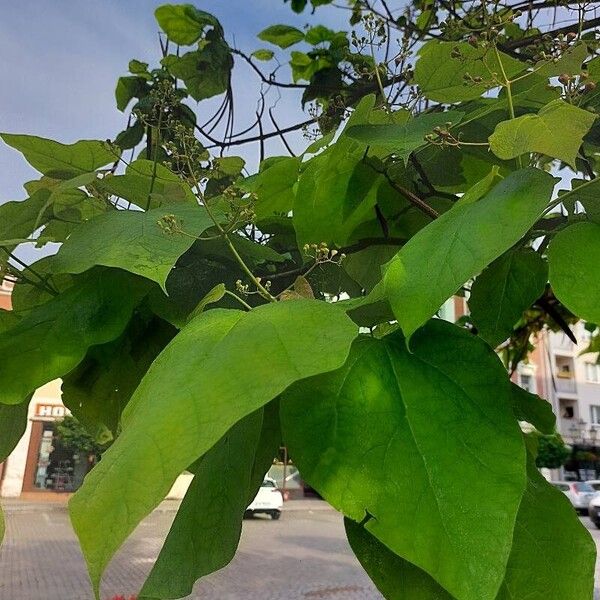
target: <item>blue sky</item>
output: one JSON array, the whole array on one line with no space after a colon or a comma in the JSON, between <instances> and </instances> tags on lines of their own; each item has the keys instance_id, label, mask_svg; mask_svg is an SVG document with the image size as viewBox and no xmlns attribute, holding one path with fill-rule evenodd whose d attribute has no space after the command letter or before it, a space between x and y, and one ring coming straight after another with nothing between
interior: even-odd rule
<instances>
[{"instance_id":1,"label":"blue sky","mask_svg":"<svg viewBox=\"0 0 600 600\"><path fill-rule=\"evenodd\" d=\"M154 64L158 58L157 27L153 15L154 8L164 2L149 0L20 0L20 2L3 2L0 11L0 76L3 85L0 100L0 131L33 134L66 142L82 139L112 139L125 125L127 117L116 109L113 92L117 78L125 73L129 59L136 58ZM282 0L205 0L195 5L216 15L224 25L229 42L244 50L252 51L266 45L255 38L263 28L276 22L289 23L300 27L309 22L320 22L342 29L346 13L325 6L312 17L309 12L296 16ZM21 155L0 142L0 203L24 198L23 182L38 176L24 161ZM247 68L238 64L234 82L237 98L236 109L241 118L240 123L254 113L257 83ZM298 97L289 97L278 101L277 113L282 125L292 123L300 116ZM273 145L272 151L281 152Z\"/></svg>"}]
</instances>

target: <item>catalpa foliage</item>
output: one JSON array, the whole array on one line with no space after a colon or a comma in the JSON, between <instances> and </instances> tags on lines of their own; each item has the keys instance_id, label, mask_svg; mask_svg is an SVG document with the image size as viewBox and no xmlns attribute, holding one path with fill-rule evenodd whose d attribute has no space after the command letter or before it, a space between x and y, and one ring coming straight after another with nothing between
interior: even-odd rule
<instances>
[{"instance_id":1,"label":"catalpa foliage","mask_svg":"<svg viewBox=\"0 0 600 600\"><path fill-rule=\"evenodd\" d=\"M162 57L155 67L134 59L114 90L118 109L128 114L128 126L108 142L84 140L71 144L7 132L0 136L41 174L26 184L27 199L0 205L0 272L14 279L13 312L0 312L0 459L10 455L26 425L28 403L37 386L62 377L63 402L106 450L70 503L70 512L97 598L104 570L130 533L159 504L182 471L194 477L140 598L161 599L185 597L199 578L227 565L236 552L244 513L279 447L286 444L304 479L344 516L348 540L361 565L389 600L584 600L592 598L595 546L563 495L544 480L535 468L536 438L522 432L523 420L542 433L552 434L556 423L546 402L511 383L511 373L527 355L531 337L545 328L565 330L581 318L592 333L600 321L600 220L598 92L600 69L592 18L542 33L534 25L551 3L532 7L528 16L509 3L413 2L400 17L384 2L350 1L348 31L336 31L317 22L324 0L291 0L296 14L312 8L310 26L276 23L257 33L261 45L248 54L236 48L216 17L189 4L158 7ZM300 93L310 119L281 129L272 110L268 129L260 108L255 123L241 132L234 130L232 68L249 68L264 85ZM25 266L12 254L20 243L60 243L58 253ZM468 297L470 313L459 325L436 319L441 306L456 294ZM223 102L208 122L197 120L194 102L217 97ZM257 172L234 152L241 144L257 150ZM273 137L289 155L266 155ZM288 64L291 81L285 81L274 61Z\"/></svg>"}]
</instances>

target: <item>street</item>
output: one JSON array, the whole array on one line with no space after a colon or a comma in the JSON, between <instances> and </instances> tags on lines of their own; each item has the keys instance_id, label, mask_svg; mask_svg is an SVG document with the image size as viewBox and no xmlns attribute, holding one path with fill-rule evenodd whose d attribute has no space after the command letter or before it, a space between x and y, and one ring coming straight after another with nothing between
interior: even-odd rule
<instances>
[{"instance_id":1,"label":"street","mask_svg":"<svg viewBox=\"0 0 600 600\"><path fill-rule=\"evenodd\" d=\"M237 555L228 567L203 579L196 587L189 599L222 600L377 600L382 599L354 558L345 539L341 516L318 501L291 501L279 521L258 517L244 521L242 538ZM63 505L25 505L13 503L6 506L7 534L0 553L0 598L14 600L92 600L83 560ZM151 566L174 514L171 509L156 512L143 522L109 567L103 581L102 598L107 600L118 594L128 597L137 592ZM582 517L582 521L590 531L598 546L600 542L600 531L593 526L587 517Z\"/></svg>"},{"instance_id":2,"label":"street","mask_svg":"<svg viewBox=\"0 0 600 600\"><path fill-rule=\"evenodd\" d=\"M381 598L366 575L362 572L345 539L343 524L340 516L320 501L292 501L278 522L264 516L245 520L241 543L235 558L228 567L203 579L189 598L212 600L375 600ZM0 598L14 600L87 600L92 598L83 560L64 507L36 505L34 513L17 507L6 506L7 534L0 553ZM174 515L173 511L157 511L144 521L124 546L106 572L102 592L103 600L121 594L127 598L138 591L155 558ZM297 509L298 504L316 509Z\"/></svg>"}]
</instances>

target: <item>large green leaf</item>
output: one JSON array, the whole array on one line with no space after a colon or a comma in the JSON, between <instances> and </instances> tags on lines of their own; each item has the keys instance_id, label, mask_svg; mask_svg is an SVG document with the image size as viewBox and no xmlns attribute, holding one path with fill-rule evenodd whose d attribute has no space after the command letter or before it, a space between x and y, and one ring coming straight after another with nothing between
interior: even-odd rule
<instances>
[{"instance_id":1,"label":"large green leaf","mask_svg":"<svg viewBox=\"0 0 600 600\"><path fill-rule=\"evenodd\" d=\"M446 299L456 292L466 281L476 275L492 261L515 244L539 218L550 199L555 179L541 170L528 168L513 173L498 184L487 194L476 202L455 206L416 234L400 251L387 267L384 280L386 292L393 310L407 338L433 315Z\"/></svg>"},{"instance_id":2,"label":"large green leaf","mask_svg":"<svg viewBox=\"0 0 600 600\"><path fill-rule=\"evenodd\" d=\"M499 86L497 79L502 70L496 55L491 47L474 48L466 42L439 42L431 39L420 49L414 72L414 80L426 97L437 102L449 103L477 99L486 91ZM525 64L503 53L499 53L505 73L510 78L526 68ZM475 78L481 78L480 82L465 82L465 74Z\"/></svg>"},{"instance_id":3,"label":"large green leaf","mask_svg":"<svg viewBox=\"0 0 600 600\"><path fill-rule=\"evenodd\" d=\"M74 369L62 378L62 401L80 423L85 427L98 443L103 444L113 440L119 434L121 413L152 362L174 335L176 330L160 319L143 314L135 314L123 335L111 342L90 348L84 360Z\"/></svg>"},{"instance_id":4,"label":"large green leaf","mask_svg":"<svg viewBox=\"0 0 600 600\"><path fill-rule=\"evenodd\" d=\"M75 285L46 303L32 309L12 328L0 334L0 379L3 383L0 395L0 403L19 404L38 387L69 372L82 360L90 346L105 343L119 336L129 320L134 308L147 289L143 282L122 271L96 270L83 278Z\"/></svg>"},{"instance_id":5,"label":"large green leaf","mask_svg":"<svg viewBox=\"0 0 600 600\"><path fill-rule=\"evenodd\" d=\"M210 26L220 31L221 26L218 20L211 14L198 9L190 4L165 4L158 7L155 11L155 17L162 30L166 33L168 38L176 44L185 45L191 45L197 42L200 38L205 28Z\"/></svg>"},{"instance_id":6,"label":"large green leaf","mask_svg":"<svg viewBox=\"0 0 600 600\"><path fill-rule=\"evenodd\" d=\"M118 149L112 147L106 142L91 140L84 140L68 145L36 136L2 133L0 136L4 142L22 153L27 161L37 170L45 175L59 179L67 179L93 171L110 163L114 163L119 157Z\"/></svg>"},{"instance_id":7,"label":"large green leaf","mask_svg":"<svg viewBox=\"0 0 600 600\"><path fill-rule=\"evenodd\" d=\"M344 521L347 538L354 553L369 576L387 600L454 600L433 578L422 570L392 552L361 525L345 517Z\"/></svg>"},{"instance_id":8,"label":"large green leaf","mask_svg":"<svg viewBox=\"0 0 600 600\"><path fill-rule=\"evenodd\" d=\"M528 455L528 483L519 510L514 532L511 552L504 581L495 600L513 600L517 599L538 600L590 600L593 594L596 551L594 542L563 493L545 480L536 468L533 455Z\"/></svg>"},{"instance_id":9,"label":"large green leaf","mask_svg":"<svg viewBox=\"0 0 600 600\"><path fill-rule=\"evenodd\" d=\"M524 248L512 249L490 264L473 283L468 303L473 321L477 328L479 335L494 347L508 338L513 330L513 327L521 317L523 312L543 293L548 277L547 264L538 252Z\"/></svg>"},{"instance_id":10,"label":"large green leaf","mask_svg":"<svg viewBox=\"0 0 600 600\"><path fill-rule=\"evenodd\" d=\"M377 188L383 177L373 170L364 160L366 145L349 137L344 130L336 143L310 161L300 177L295 197L293 211L293 219L299 247L307 243L329 242L342 246L346 244L354 231L359 225L375 216L374 206L377 200ZM356 124L368 123L375 100L373 96L368 96L362 100L348 121L347 129Z\"/></svg>"},{"instance_id":11,"label":"large green leaf","mask_svg":"<svg viewBox=\"0 0 600 600\"><path fill-rule=\"evenodd\" d=\"M207 311L188 323L152 364L123 413L121 434L72 499L70 504L72 520L86 558L92 582L97 590L101 575L111 557L131 531L165 496L178 474L210 449L233 424L270 401L296 380L337 368L343 364L357 328L340 309L325 302L298 300L264 305L249 312L218 309Z\"/></svg>"},{"instance_id":12,"label":"large green leaf","mask_svg":"<svg viewBox=\"0 0 600 600\"><path fill-rule=\"evenodd\" d=\"M510 555L505 576L495 600L559 600L590 599L592 594L595 557L595 545L585 528L578 520L568 501L561 492L545 481L535 466L534 459L530 456L528 466L528 483L518 512ZM407 561L394 554L361 526L346 519L346 532L351 546L363 566L387 600L454 600L451 596L428 575Z\"/></svg>"},{"instance_id":13,"label":"large green leaf","mask_svg":"<svg viewBox=\"0 0 600 600\"><path fill-rule=\"evenodd\" d=\"M570 226L558 233L552 240L548 248L550 282L557 298L572 312L579 317L593 323L600 323L600 224L588 222L581 222Z\"/></svg>"},{"instance_id":14,"label":"large green leaf","mask_svg":"<svg viewBox=\"0 0 600 600\"><path fill-rule=\"evenodd\" d=\"M52 265L54 272L82 273L96 265L121 268L155 281L165 290L165 282L171 270L179 257L191 247L196 237L215 224L204 207L184 204L177 205L154 209L146 212L119 210L102 215L82 225L75 230L61 248ZM177 224L175 231L167 232L162 224L164 220L174 218Z\"/></svg>"},{"instance_id":15,"label":"large green leaf","mask_svg":"<svg viewBox=\"0 0 600 600\"><path fill-rule=\"evenodd\" d=\"M425 135L432 132L435 127L441 127L448 123L457 125L465 114L457 111L447 111L449 112L422 114L403 124L387 124L357 125L349 127L346 131L347 135L366 144L381 146L391 149L406 161L411 153L418 148L426 144Z\"/></svg>"},{"instance_id":16,"label":"large green leaf","mask_svg":"<svg viewBox=\"0 0 600 600\"><path fill-rule=\"evenodd\" d=\"M304 479L335 507L357 522L366 521L365 528L396 553L428 573L459 600L493 600L500 585L509 555L515 519L525 484L525 451L520 431L511 409L510 383L502 364L489 346L465 330L440 320L432 320L413 337L411 354L398 331L382 339L364 338L357 340L345 365L335 372L296 383L283 395L281 416L284 439Z\"/></svg>"},{"instance_id":17,"label":"large green leaf","mask_svg":"<svg viewBox=\"0 0 600 600\"><path fill-rule=\"evenodd\" d=\"M234 555L239 541L245 510L255 495L278 449L281 440L276 405L255 411L237 423L190 469L194 476L157 560L141 592L141 599L170 598L180 598L191 593L194 582L201 577L222 568L230 562Z\"/></svg>"},{"instance_id":18,"label":"large green leaf","mask_svg":"<svg viewBox=\"0 0 600 600\"><path fill-rule=\"evenodd\" d=\"M575 161L584 135L588 132L597 116L592 113L560 100L555 100L542 108L537 115L527 114L514 119L501 122L496 127L493 134L489 137L490 149L500 158L506 160L511 159L526 153L534 152L560 159L575 169Z\"/></svg>"},{"instance_id":19,"label":"large green leaf","mask_svg":"<svg viewBox=\"0 0 600 600\"><path fill-rule=\"evenodd\" d=\"M280 24L270 26L259 33L258 38L262 40L278 46L283 49L302 41L305 37L303 32L294 27Z\"/></svg>"}]
</instances>

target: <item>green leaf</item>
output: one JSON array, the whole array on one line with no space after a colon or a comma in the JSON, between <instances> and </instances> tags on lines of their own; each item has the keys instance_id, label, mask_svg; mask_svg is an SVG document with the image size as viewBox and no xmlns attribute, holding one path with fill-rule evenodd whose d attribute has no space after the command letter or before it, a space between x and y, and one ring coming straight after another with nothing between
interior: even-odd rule
<instances>
[{"instance_id":1,"label":"green leaf","mask_svg":"<svg viewBox=\"0 0 600 600\"><path fill-rule=\"evenodd\" d=\"M226 92L229 86L233 62L229 46L221 38L204 43L201 49L187 53L182 56L169 55L163 59L162 63L171 75L183 81L191 97L198 101Z\"/></svg>"},{"instance_id":2,"label":"green leaf","mask_svg":"<svg viewBox=\"0 0 600 600\"><path fill-rule=\"evenodd\" d=\"M477 201L486 195L496 184L500 182L502 178L499 173L499 167L493 166L489 173L469 188L460 198L456 203L456 205L468 204Z\"/></svg>"},{"instance_id":3,"label":"green leaf","mask_svg":"<svg viewBox=\"0 0 600 600\"><path fill-rule=\"evenodd\" d=\"M245 510L253 498L279 447L279 428L275 428L267 421L277 416L275 411L260 408L235 424L190 470L195 474L181 505L158 558L141 592L141 598L156 599L182 597L191 593L194 582L201 577L226 566L234 556L239 541Z\"/></svg>"},{"instance_id":4,"label":"green leaf","mask_svg":"<svg viewBox=\"0 0 600 600\"><path fill-rule=\"evenodd\" d=\"M350 546L364 569L380 591L387 600L454 600L433 578L422 570L392 552L372 535L361 525L345 517L344 522L346 533Z\"/></svg>"},{"instance_id":5,"label":"green leaf","mask_svg":"<svg viewBox=\"0 0 600 600\"><path fill-rule=\"evenodd\" d=\"M423 45L418 54L419 57L415 65L414 80L426 97L437 102L450 103L477 99L487 90L500 86L491 73L501 73L502 69L494 51L490 48L474 48L466 42L440 42L432 40ZM525 69L526 65L501 52L499 53L506 76L510 78ZM482 81L478 83L466 83L464 78L466 74L474 78L481 77ZM453 54L460 55L455 58Z\"/></svg>"},{"instance_id":6,"label":"green leaf","mask_svg":"<svg viewBox=\"0 0 600 600\"><path fill-rule=\"evenodd\" d=\"M492 261L515 244L531 227L541 215L551 196L554 185L554 178L540 170L529 168L512 173L477 202L455 206L412 237L388 265L384 277L385 291L394 312L407 338L433 315L446 299L456 292L465 282L476 275Z\"/></svg>"},{"instance_id":7,"label":"green leaf","mask_svg":"<svg viewBox=\"0 0 600 600\"><path fill-rule=\"evenodd\" d=\"M147 85L145 78L138 76L123 76L118 79L115 91L115 97L117 108L118 110L123 111L126 109L132 99L141 97L146 89Z\"/></svg>"},{"instance_id":8,"label":"green leaf","mask_svg":"<svg viewBox=\"0 0 600 600\"><path fill-rule=\"evenodd\" d=\"M190 314L188 318L188 322L202 313L209 304L215 303L222 299L226 292L225 284L221 283L211 289L202 299L195 308Z\"/></svg>"},{"instance_id":9,"label":"green leaf","mask_svg":"<svg viewBox=\"0 0 600 600\"><path fill-rule=\"evenodd\" d=\"M581 222L570 226L561 231L553 238L548 247L549 269L549 279L556 297L573 313L582 319L595 323L600 323L600 287L598 283L600 279L600 224L588 222Z\"/></svg>"},{"instance_id":10,"label":"green leaf","mask_svg":"<svg viewBox=\"0 0 600 600\"><path fill-rule=\"evenodd\" d=\"M22 318L17 325L0 335L0 379L3 383L0 401L7 404L19 404L38 387L67 373L83 360L89 346L105 343L119 336L127 324L134 308L145 291L142 282L121 271L97 270L82 279L75 285L46 303L33 309Z\"/></svg>"},{"instance_id":11,"label":"green leaf","mask_svg":"<svg viewBox=\"0 0 600 600\"><path fill-rule=\"evenodd\" d=\"M592 598L595 546L588 532L579 521L564 495L541 476L531 456L528 463L528 484L518 512L512 547L505 576L495 600L512 600L524 598L531 600L571 600L575 598ZM345 523L349 543L364 568L388 600L452 600L451 596L423 571L394 554L359 525L347 519Z\"/></svg>"},{"instance_id":12,"label":"green leaf","mask_svg":"<svg viewBox=\"0 0 600 600\"><path fill-rule=\"evenodd\" d=\"M536 467L531 454L528 461L528 483L519 510L515 527L510 558L508 562L505 579L495 600L511 600L523 598L530 600L559 600L590 599L593 594L596 551L594 542L563 493L545 480Z\"/></svg>"},{"instance_id":13,"label":"green leaf","mask_svg":"<svg viewBox=\"0 0 600 600\"><path fill-rule=\"evenodd\" d=\"M518 420L527 422L534 426L537 430L544 434L551 434L555 432L556 419L550 402L535 395L515 384L511 382L511 391L513 411Z\"/></svg>"},{"instance_id":14,"label":"green leaf","mask_svg":"<svg viewBox=\"0 0 600 600\"><path fill-rule=\"evenodd\" d=\"M197 42L203 34L205 28L209 26L219 31L222 31L219 21L211 14L196 8L190 4L166 4L159 7L155 10L155 17L162 30L166 33L168 38L175 43L181 45L191 45Z\"/></svg>"},{"instance_id":15,"label":"green leaf","mask_svg":"<svg viewBox=\"0 0 600 600\"><path fill-rule=\"evenodd\" d=\"M146 207L150 200L150 208L178 202L185 202L196 205L197 201L189 185L163 165L159 164L155 166L153 161L144 159L138 159L128 165L124 175L108 175L97 181L96 186L109 194L117 196L142 208Z\"/></svg>"},{"instance_id":16,"label":"green leaf","mask_svg":"<svg viewBox=\"0 0 600 600\"><path fill-rule=\"evenodd\" d=\"M156 282L166 291L165 284L168 276L178 258L192 246L196 237L215 224L204 207L197 205L178 204L145 212L120 210L104 214L78 227L63 245L53 263L53 272L81 273L96 265L100 265L124 269ZM168 229L170 222L175 222L173 231Z\"/></svg>"},{"instance_id":17,"label":"green leaf","mask_svg":"<svg viewBox=\"0 0 600 600\"><path fill-rule=\"evenodd\" d=\"M301 159L294 157L273 157L261 165L261 170L252 180L250 190L256 194L256 200L253 207L258 220L277 214L286 214L292 210L294 199L294 187L298 178Z\"/></svg>"},{"instance_id":18,"label":"green leaf","mask_svg":"<svg viewBox=\"0 0 600 600\"><path fill-rule=\"evenodd\" d=\"M432 132L435 127L445 127L446 122L450 122L454 125L460 122L465 113L455 111L448 112L423 114L416 117L403 124L390 124L358 125L347 128L346 132L348 136L369 145L375 145L393 149L395 154L399 155L406 162L413 151L426 144L425 135Z\"/></svg>"},{"instance_id":19,"label":"green leaf","mask_svg":"<svg viewBox=\"0 0 600 600\"><path fill-rule=\"evenodd\" d=\"M468 301L471 315L480 336L495 347L508 338L522 315L543 292L548 279L548 267L541 255L531 249L515 248L502 255L487 267L475 280L471 288L471 293Z\"/></svg>"},{"instance_id":20,"label":"green leaf","mask_svg":"<svg viewBox=\"0 0 600 600\"><path fill-rule=\"evenodd\" d=\"M287 48L305 39L304 33L295 27L284 25L274 25L265 29L257 35L263 41L271 43L283 49Z\"/></svg>"},{"instance_id":21,"label":"green leaf","mask_svg":"<svg viewBox=\"0 0 600 600\"><path fill-rule=\"evenodd\" d=\"M122 419L122 433L89 475L70 503L71 518L81 544L95 589L109 560L135 526L162 500L181 471L205 453L238 421L276 397L296 380L337 368L343 364L357 329L344 313L335 306L319 301L299 300L264 305L246 313L235 310L217 309L205 312L185 326L154 362L125 409ZM116 485L121 494L113 494Z\"/></svg>"},{"instance_id":22,"label":"green leaf","mask_svg":"<svg viewBox=\"0 0 600 600\"><path fill-rule=\"evenodd\" d=\"M28 199L22 201L6 202L0 206L0 245L5 247L10 253L17 244L15 243L10 243L10 240L25 239L29 238L35 231L35 226L40 216L46 213L47 204L50 197L50 191L46 189L39 189L32 194ZM0 251L0 270L7 257L4 253Z\"/></svg>"},{"instance_id":23,"label":"green leaf","mask_svg":"<svg viewBox=\"0 0 600 600\"><path fill-rule=\"evenodd\" d=\"M252 56L258 60L263 61L267 61L271 60L274 56L274 52L272 50L264 49L259 49L255 51L254 51L251 56Z\"/></svg>"},{"instance_id":24,"label":"green leaf","mask_svg":"<svg viewBox=\"0 0 600 600\"><path fill-rule=\"evenodd\" d=\"M571 202L580 202L583 206L588 219L600 225L600 185L599 187L600 179L597 178L592 180L575 179L571 180L572 191L568 192Z\"/></svg>"},{"instance_id":25,"label":"green leaf","mask_svg":"<svg viewBox=\"0 0 600 600\"><path fill-rule=\"evenodd\" d=\"M152 362L174 335L176 330L157 317L151 318L144 314L135 314L124 332L118 339L106 344L94 346L89 349L85 358L78 366L62 378L62 399L63 403L99 444L105 444L116 438L119 432L122 411Z\"/></svg>"},{"instance_id":26,"label":"green leaf","mask_svg":"<svg viewBox=\"0 0 600 600\"><path fill-rule=\"evenodd\" d=\"M376 284L380 282L382 278L382 266L388 262L398 251L398 247L391 245L373 245L361 250L353 253L344 258L342 265L344 269L352 279L358 283L365 290L369 291L374 288Z\"/></svg>"},{"instance_id":27,"label":"green leaf","mask_svg":"<svg viewBox=\"0 0 600 600\"><path fill-rule=\"evenodd\" d=\"M540 60L535 66L535 74L539 76L550 77L557 76L565 73L572 76L578 76L582 71L582 65L588 55L587 43L583 42L579 42L567 49L557 61L553 59Z\"/></svg>"},{"instance_id":28,"label":"green leaf","mask_svg":"<svg viewBox=\"0 0 600 600\"><path fill-rule=\"evenodd\" d=\"M330 42L334 40L336 36L336 32L322 25L318 25L308 29L305 35L305 41L312 45L316 45L325 42Z\"/></svg>"},{"instance_id":29,"label":"green leaf","mask_svg":"<svg viewBox=\"0 0 600 600\"><path fill-rule=\"evenodd\" d=\"M304 244L326 242L344 246L349 240L354 230L362 223L376 216L374 208L377 200L377 190L383 178L364 162L365 145L351 138L343 132L335 144L309 161L300 177L295 196L293 211L293 221L297 236L298 245L301 249ZM367 123L376 99L372 95L363 98L348 121L347 129L356 124Z\"/></svg>"},{"instance_id":30,"label":"green leaf","mask_svg":"<svg viewBox=\"0 0 600 600\"><path fill-rule=\"evenodd\" d=\"M595 114L567 103L562 100L554 100L541 109L537 115L527 114L517 118L499 123L489 138L490 148L495 155L504 160L511 159L526 153L534 152L560 159L575 169L575 161L584 135L588 132L596 118Z\"/></svg>"},{"instance_id":31,"label":"green leaf","mask_svg":"<svg viewBox=\"0 0 600 600\"><path fill-rule=\"evenodd\" d=\"M511 410L511 393L507 373L491 348L465 330L441 320L432 320L414 336L410 353L402 336L397 332L380 339L365 337L356 341L346 364L335 372L298 382L283 394L281 416L284 439L304 479L337 509L356 522L366 521L365 528L391 550L429 574L459 600L493 600L500 585L509 555L515 520L525 485L525 452L521 432Z\"/></svg>"},{"instance_id":32,"label":"green leaf","mask_svg":"<svg viewBox=\"0 0 600 600\"><path fill-rule=\"evenodd\" d=\"M26 430L28 419L28 415L29 401L25 401L16 405L0 404L0 463L4 462L14 449ZM0 534L0 542L2 537Z\"/></svg>"},{"instance_id":33,"label":"green leaf","mask_svg":"<svg viewBox=\"0 0 600 600\"><path fill-rule=\"evenodd\" d=\"M79 175L88 173L115 161L119 158L119 151L105 142L90 140L84 140L68 145L36 136L2 133L0 136L5 143L22 153L31 166L45 175L59 179L70 179Z\"/></svg>"},{"instance_id":34,"label":"green leaf","mask_svg":"<svg viewBox=\"0 0 600 600\"><path fill-rule=\"evenodd\" d=\"M145 132L145 128L141 121L136 121L133 125L124 130L117 135L114 143L122 149L122 150L131 149L138 145L144 137Z\"/></svg>"}]
</instances>

